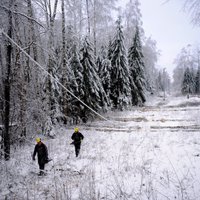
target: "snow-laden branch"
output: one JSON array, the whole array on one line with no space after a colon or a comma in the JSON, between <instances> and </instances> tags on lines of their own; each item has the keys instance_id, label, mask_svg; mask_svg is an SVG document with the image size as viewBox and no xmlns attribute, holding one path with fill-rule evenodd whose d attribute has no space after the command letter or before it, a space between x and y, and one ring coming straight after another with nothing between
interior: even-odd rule
<instances>
[{"instance_id":1,"label":"snow-laden branch","mask_svg":"<svg viewBox=\"0 0 200 200\"><path fill-rule=\"evenodd\" d=\"M17 14L29 19L29 20L33 21L43 28L46 28L44 26L35 19L26 15L26 14L20 12L14 11L10 9L5 6L0 5L0 8L2 8L6 10L6 11L10 11L15 14Z\"/></svg>"}]
</instances>

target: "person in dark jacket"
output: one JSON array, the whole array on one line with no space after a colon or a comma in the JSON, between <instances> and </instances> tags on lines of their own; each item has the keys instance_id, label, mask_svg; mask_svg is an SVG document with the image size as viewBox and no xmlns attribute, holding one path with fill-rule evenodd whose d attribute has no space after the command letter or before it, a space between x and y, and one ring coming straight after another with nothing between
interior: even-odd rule
<instances>
[{"instance_id":1,"label":"person in dark jacket","mask_svg":"<svg viewBox=\"0 0 200 200\"><path fill-rule=\"evenodd\" d=\"M76 128L75 127L74 132L71 137L72 141L73 140L72 144L74 144L75 148L75 152L77 158L78 156L80 151L81 143L81 142L84 138L85 137L81 134L83 133L80 133L78 128Z\"/></svg>"},{"instance_id":2,"label":"person in dark jacket","mask_svg":"<svg viewBox=\"0 0 200 200\"><path fill-rule=\"evenodd\" d=\"M40 176L45 174L44 173L45 164L48 163L48 151L46 146L43 142L42 144L41 138L36 138L37 145L36 143L33 155L33 160L35 160L35 157L37 153L39 167L40 171L39 174Z\"/></svg>"}]
</instances>

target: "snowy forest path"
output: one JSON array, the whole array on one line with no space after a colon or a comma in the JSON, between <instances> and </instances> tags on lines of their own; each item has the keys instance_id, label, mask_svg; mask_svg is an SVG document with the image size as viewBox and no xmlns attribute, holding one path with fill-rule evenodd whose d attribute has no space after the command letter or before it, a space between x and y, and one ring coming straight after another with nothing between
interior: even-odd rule
<instances>
[{"instance_id":1,"label":"snowy forest path","mask_svg":"<svg viewBox=\"0 0 200 200\"><path fill-rule=\"evenodd\" d=\"M86 130L93 130L101 132L129 132L127 133L134 132L142 131L155 132L157 131L176 132L188 131L197 132L200 130L200 126L198 114L200 111L200 102L194 102L186 101L181 103L177 105L173 105L173 100L172 103L168 100L163 102L163 99L159 99L150 106L148 104L143 107L132 108L131 110L127 111L119 111L112 113L112 112L106 115L106 119L110 119L106 122L102 121L98 121L86 126Z\"/></svg>"}]
</instances>

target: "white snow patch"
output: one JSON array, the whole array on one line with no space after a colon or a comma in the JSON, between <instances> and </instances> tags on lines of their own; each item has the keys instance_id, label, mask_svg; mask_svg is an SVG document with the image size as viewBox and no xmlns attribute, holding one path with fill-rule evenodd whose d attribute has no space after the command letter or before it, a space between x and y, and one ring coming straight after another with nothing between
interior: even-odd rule
<instances>
[{"instance_id":1,"label":"white snow patch","mask_svg":"<svg viewBox=\"0 0 200 200\"><path fill-rule=\"evenodd\" d=\"M33 151L34 145L27 145L13 150L11 160L6 162L2 160L0 162L0 199L65 199L76 200L109 199L148 200L168 200L174 199L187 200L200 199L200 136L199 132L200 124L200 98L191 96L189 100L184 97L174 97L164 101L160 98L147 103L145 107L139 108L133 108L132 110L120 112L110 112L105 115L111 121L97 121L79 126L80 130L85 137L82 144L80 156L75 158L74 146L70 145L73 131L73 127L55 127L56 137L52 139L43 138L44 143L47 145L50 156L53 160L46 165L47 176L41 177L37 176L38 168L37 161L33 162L30 157Z\"/></svg>"}]
</instances>

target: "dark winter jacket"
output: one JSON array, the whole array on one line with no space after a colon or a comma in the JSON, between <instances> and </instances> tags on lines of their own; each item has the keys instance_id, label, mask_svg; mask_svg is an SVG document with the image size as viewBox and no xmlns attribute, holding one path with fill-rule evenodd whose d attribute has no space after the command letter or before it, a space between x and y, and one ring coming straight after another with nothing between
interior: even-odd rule
<instances>
[{"instance_id":1,"label":"dark winter jacket","mask_svg":"<svg viewBox=\"0 0 200 200\"><path fill-rule=\"evenodd\" d=\"M74 141L74 144L77 144L82 142L80 141L84 139L84 136L79 132L74 132L72 135L71 139Z\"/></svg>"},{"instance_id":2,"label":"dark winter jacket","mask_svg":"<svg viewBox=\"0 0 200 200\"><path fill-rule=\"evenodd\" d=\"M36 153L37 153L38 159L38 163L40 164L44 164L48 162L48 151L46 145L41 142L41 143L36 144L35 147L33 155L33 160L35 160Z\"/></svg>"}]
</instances>

